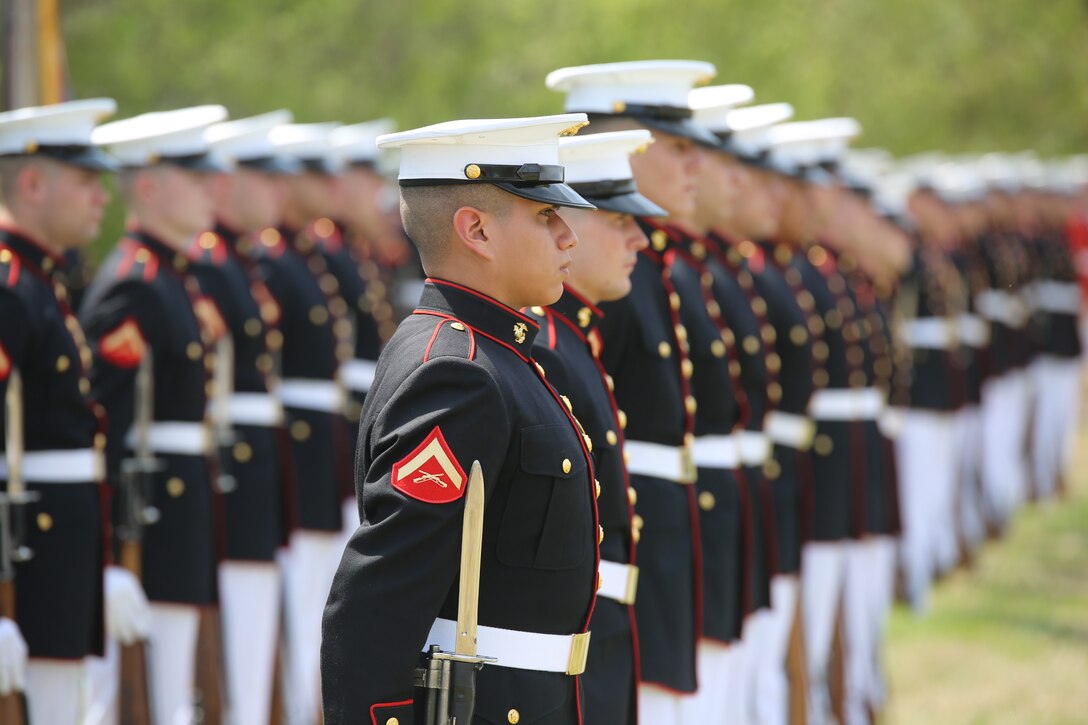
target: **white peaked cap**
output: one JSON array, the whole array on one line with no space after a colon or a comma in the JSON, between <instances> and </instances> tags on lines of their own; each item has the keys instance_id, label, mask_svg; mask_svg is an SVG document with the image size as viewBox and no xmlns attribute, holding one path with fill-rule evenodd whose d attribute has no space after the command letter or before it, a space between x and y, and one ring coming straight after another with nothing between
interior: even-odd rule
<instances>
[{"instance_id":1,"label":"white peaked cap","mask_svg":"<svg viewBox=\"0 0 1088 725\"><path fill-rule=\"evenodd\" d=\"M92 134L93 143L105 146L124 166L135 167L151 166L162 161L174 161L198 170L223 170L208 159L199 158L210 152L210 146L204 135L208 127L227 118L228 112L222 105L204 105L175 110L147 113L99 126Z\"/></svg>"},{"instance_id":2,"label":"white peaked cap","mask_svg":"<svg viewBox=\"0 0 1088 725\"><path fill-rule=\"evenodd\" d=\"M215 124L205 130L205 138L212 148L214 153L238 160L256 159L272 156L277 152L269 137L271 129L291 122L293 115L289 110L283 109L254 116Z\"/></svg>"},{"instance_id":3,"label":"white peaked cap","mask_svg":"<svg viewBox=\"0 0 1088 725\"><path fill-rule=\"evenodd\" d=\"M654 139L647 129L628 130L563 138L559 142L559 161L565 167L566 182L573 184L634 178L629 159L631 155L645 149Z\"/></svg>"},{"instance_id":4,"label":"white peaked cap","mask_svg":"<svg viewBox=\"0 0 1088 725\"><path fill-rule=\"evenodd\" d=\"M600 64L562 68L549 73L545 82L548 89L566 93L565 108L572 111L613 114L624 110L621 106L632 105L666 106L676 108L688 108L688 93L695 85L709 81L717 74L714 65L706 62L685 60L649 60Z\"/></svg>"},{"instance_id":5,"label":"white peaked cap","mask_svg":"<svg viewBox=\"0 0 1088 725\"><path fill-rule=\"evenodd\" d=\"M446 179L467 180L466 169L469 165L521 165L530 163L558 166L558 141L561 135L572 135L589 123L585 114L560 114L537 117L500 119L471 119L450 121L407 131L379 136L376 145L382 149L401 149L401 159L399 175L400 180L425 179Z\"/></svg>"},{"instance_id":6,"label":"white peaked cap","mask_svg":"<svg viewBox=\"0 0 1088 725\"><path fill-rule=\"evenodd\" d=\"M629 160L631 155L643 152L654 140L650 130L638 129L570 137L560 139L559 158L565 169L566 179L577 191L602 209L641 216L667 216L666 211L638 193Z\"/></svg>"},{"instance_id":7,"label":"white peaked cap","mask_svg":"<svg viewBox=\"0 0 1088 725\"><path fill-rule=\"evenodd\" d=\"M791 118L794 112L792 105L788 103L773 103L730 110L727 117L730 134L728 138L728 146L730 151L742 156L757 157L769 150L771 145L770 130L773 126Z\"/></svg>"},{"instance_id":8,"label":"white peaked cap","mask_svg":"<svg viewBox=\"0 0 1088 725\"><path fill-rule=\"evenodd\" d=\"M693 111L693 119L717 134L728 134L731 130L726 119L730 111L751 102L755 96L754 90L749 86L742 84L729 84L696 88L689 92L688 101Z\"/></svg>"},{"instance_id":9,"label":"white peaked cap","mask_svg":"<svg viewBox=\"0 0 1088 725\"><path fill-rule=\"evenodd\" d=\"M95 98L34 107L26 107L0 113L0 155L6 155L34 153L42 146L92 146L92 133L96 124L116 111L116 102L109 98Z\"/></svg>"},{"instance_id":10,"label":"white peaked cap","mask_svg":"<svg viewBox=\"0 0 1088 725\"><path fill-rule=\"evenodd\" d=\"M687 96L694 86L707 82L716 75L716 68L710 63L687 60L646 60L562 68L552 72L545 78L548 89L566 93L565 109L569 111L630 117L655 130L691 139L704 145L716 147L719 140L703 126L693 120Z\"/></svg>"},{"instance_id":11,"label":"white peaked cap","mask_svg":"<svg viewBox=\"0 0 1088 725\"><path fill-rule=\"evenodd\" d=\"M376 163L379 159L380 153L376 142L378 137L393 132L396 125L392 119L382 118L372 121L338 127L332 134L332 143L336 152L348 163Z\"/></svg>"},{"instance_id":12,"label":"white peaked cap","mask_svg":"<svg viewBox=\"0 0 1088 725\"><path fill-rule=\"evenodd\" d=\"M588 123L586 114L577 113L521 118L456 120L378 137L377 146L381 149L397 149L401 152L399 178L402 186L425 185L429 182L491 183L526 198L577 206L593 207L564 185L563 169L559 162L559 137L574 134Z\"/></svg>"},{"instance_id":13,"label":"white peaked cap","mask_svg":"<svg viewBox=\"0 0 1088 725\"><path fill-rule=\"evenodd\" d=\"M777 124L768 130L772 156L775 162L794 169L798 169L840 159L846 151L850 140L861 133L861 125L853 118L829 118L810 121Z\"/></svg>"},{"instance_id":14,"label":"white peaked cap","mask_svg":"<svg viewBox=\"0 0 1088 725\"><path fill-rule=\"evenodd\" d=\"M308 170L324 174L337 174L343 169L343 161L333 148L333 133L341 124L333 122L318 123L284 124L273 128L269 133L269 138L278 155L304 164Z\"/></svg>"}]
</instances>

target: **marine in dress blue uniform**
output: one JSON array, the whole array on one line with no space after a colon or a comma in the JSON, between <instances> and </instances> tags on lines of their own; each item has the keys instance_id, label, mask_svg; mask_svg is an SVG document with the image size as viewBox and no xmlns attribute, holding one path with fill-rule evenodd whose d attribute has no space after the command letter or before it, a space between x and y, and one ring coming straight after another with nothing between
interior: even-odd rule
<instances>
[{"instance_id":1,"label":"marine in dress blue uniform","mask_svg":"<svg viewBox=\"0 0 1088 725\"><path fill-rule=\"evenodd\" d=\"M685 716L683 708L697 688L696 646L703 634L702 545L695 482L694 448L696 403L691 384L693 369L684 314L707 316L696 273L692 300L701 310L684 313L679 291L674 286L671 267L679 252L663 230L641 253L632 276L632 293L622 300L602 305L602 362L616 384L616 398L628 421L625 445L631 482L639 498L634 510L644 523L640 541L640 594L636 602L641 661L640 716L658 723L680 722ZM693 202L693 187L662 188L653 169L659 153L677 164L677 179L694 178L694 142L711 143L715 137L692 120L687 95L693 85L715 75L713 65L691 61L643 61L565 68L550 73L546 81L549 88L565 93L565 109L586 112L601 130L645 127L663 139L631 162L642 193L672 214L678 213L664 197L671 197L687 215Z\"/></svg>"},{"instance_id":2,"label":"marine in dress blue uniform","mask_svg":"<svg viewBox=\"0 0 1088 725\"><path fill-rule=\"evenodd\" d=\"M530 310L541 325L533 353L554 387L571 401L572 410L593 442L592 452L599 493L597 504L603 539L601 543L601 587L591 623L593 641L583 679L585 722L621 725L637 723L638 649L633 607L637 592L636 542L642 532L635 526L634 505L638 497L629 483L623 456L624 437L613 392L614 384L600 362L601 342L598 327L603 315L596 303L624 296L630 289L628 277L639 251L649 243L632 216L649 216L665 212L637 192L626 156L639 152L653 139L647 130L632 130L561 139L560 156L568 183L601 211L565 212L565 218L579 236L579 247L574 250L571 277L559 302Z\"/></svg>"},{"instance_id":3,"label":"marine in dress blue uniform","mask_svg":"<svg viewBox=\"0 0 1088 725\"><path fill-rule=\"evenodd\" d=\"M558 161L558 133L574 133L586 122L583 114L535 118L453 122L379 138L379 145L401 148L400 179L407 232L416 240L429 271L468 278L502 296L502 300L453 279L428 279L416 312L404 321L383 352L363 414L356 468L356 490L362 524L349 541L335 579L323 621L322 676L325 722L413 723L413 671L429 643L452 651L458 596L457 576L466 472L475 460L481 462L486 491L479 604L478 651L498 659L479 674L474 721L485 723L581 723L581 696L577 676L596 594L599 533L590 440L531 355L539 324L514 308L555 302L562 292L562 261L575 238L556 212L557 206L591 206L562 182L563 170ZM487 206L525 232L514 237L494 215L475 206ZM429 202L449 209L428 215ZM459 193L476 202L462 206Z\"/></svg>"},{"instance_id":4,"label":"marine in dress blue uniform","mask_svg":"<svg viewBox=\"0 0 1088 725\"><path fill-rule=\"evenodd\" d=\"M217 566L223 543L221 504L211 466L211 438L205 415L214 361L208 355L226 329L215 302L202 294L184 250L192 235L211 224L211 201L206 176L227 168L209 155L203 130L227 116L222 106L205 106L148 114L100 126L93 139L109 147L123 164L122 183L128 190L131 222L123 238L107 257L85 296L80 318L95 355L89 378L94 397L104 406L108 418L107 475L114 488L119 484L122 459L132 453L136 400L136 370L150 357L154 418L147 433L150 449L164 466L152 475L151 502L162 513L159 521L145 529L142 544L144 589L152 603L151 672L156 718L190 717L199 608L217 604Z\"/></svg>"},{"instance_id":5,"label":"marine in dress blue uniform","mask_svg":"<svg viewBox=\"0 0 1088 725\"><path fill-rule=\"evenodd\" d=\"M14 613L9 611L28 649L29 667L15 675L16 685L25 685L30 717L43 722L82 718L80 684L84 658L104 653L104 612L103 568L110 559L108 500L104 484L105 411L91 399L87 377L92 355L73 311L65 282L66 252L91 242L108 199L99 179L101 172L116 169L116 163L91 144L90 136L95 123L115 110L112 99L93 99L0 113L0 297L0 401L11 393L21 401L21 481L37 499L9 509L10 523L21 524L22 542L34 555L28 560L14 562ZM8 414L0 422L0 485L7 491L14 453L5 449L9 439ZM51 206L26 195L28 182L53 192ZM8 389L19 378L18 390Z\"/></svg>"}]
</instances>

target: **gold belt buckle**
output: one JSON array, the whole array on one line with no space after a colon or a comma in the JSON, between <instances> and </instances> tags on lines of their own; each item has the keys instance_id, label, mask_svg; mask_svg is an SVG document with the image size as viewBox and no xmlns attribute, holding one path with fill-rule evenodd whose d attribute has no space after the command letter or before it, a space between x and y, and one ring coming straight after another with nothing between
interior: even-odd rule
<instances>
[{"instance_id":1,"label":"gold belt buckle","mask_svg":"<svg viewBox=\"0 0 1088 725\"><path fill-rule=\"evenodd\" d=\"M685 439L680 451L680 464L681 468L680 475L681 477L679 482L683 484L694 484L697 478L697 469L694 457L694 440L692 435L688 434Z\"/></svg>"},{"instance_id":2,"label":"gold belt buckle","mask_svg":"<svg viewBox=\"0 0 1088 725\"><path fill-rule=\"evenodd\" d=\"M573 676L582 674L586 668L586 664L589 647L591 632L585 632L572 635L572 638L566 674Z\"/></svg>"},{"instance_id":3,"label":"gold belt buckle","mask_svg":"<svg viewBox=\"0 0 1088 725\"><path fill-rule=\"evenodd\" d=\"M637 566L632 565L628 565L627 570L627 578L624 596L623 603L627 605L633 605L635 602L639 575L639 570Z\"/></svg>"}]
</instances>

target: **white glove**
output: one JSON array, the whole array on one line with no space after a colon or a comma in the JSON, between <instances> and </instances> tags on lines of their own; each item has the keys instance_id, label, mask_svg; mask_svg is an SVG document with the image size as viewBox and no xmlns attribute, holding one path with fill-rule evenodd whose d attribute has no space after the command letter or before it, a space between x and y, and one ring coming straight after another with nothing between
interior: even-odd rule
<instances>
[{"instance_id":1,"label":"white glove","mask_svg":"<svg viewBox=\"0 0 1088 725\"><path fill-rule=\"evenodd\" d=\"M107 631L109 636L125 646L147 638L150 632L151 614L149 604L140 583L132 573L125 569L115 566L108 566L105 572L105 586Z\"/></svg>"},{"instance_id":2,"label":"white glove","mask_svg":"<svg viewBox=\"0 0 1088 725\"><path fill-rule=\"evenodd\" d=\"M27 646L16 623L8 618L0 618L0 697L10 694L14 691L21 691L25 688L28 651Z\"/></svg>"}]
</instances>

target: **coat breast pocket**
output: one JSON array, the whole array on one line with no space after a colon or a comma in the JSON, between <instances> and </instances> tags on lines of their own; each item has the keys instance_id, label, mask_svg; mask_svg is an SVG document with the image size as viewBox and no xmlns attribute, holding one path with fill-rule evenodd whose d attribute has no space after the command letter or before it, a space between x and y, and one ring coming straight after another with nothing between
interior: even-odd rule
<instances>
[{"instance_id":1,"label":"coat breast pocket","mask_svg":"<svg viewBox=\"0 0 1088 725\"><path fill-rule=\"evenodd\" d=\"M498 535L498 560L510 566L554 570L571 569L583 563L588 552L592 550L592 518L590 507L587 465L580 444L568 425L540 425L522 429L520 437L520 460L503 516Z\"/></svg>"}]
</instances>

